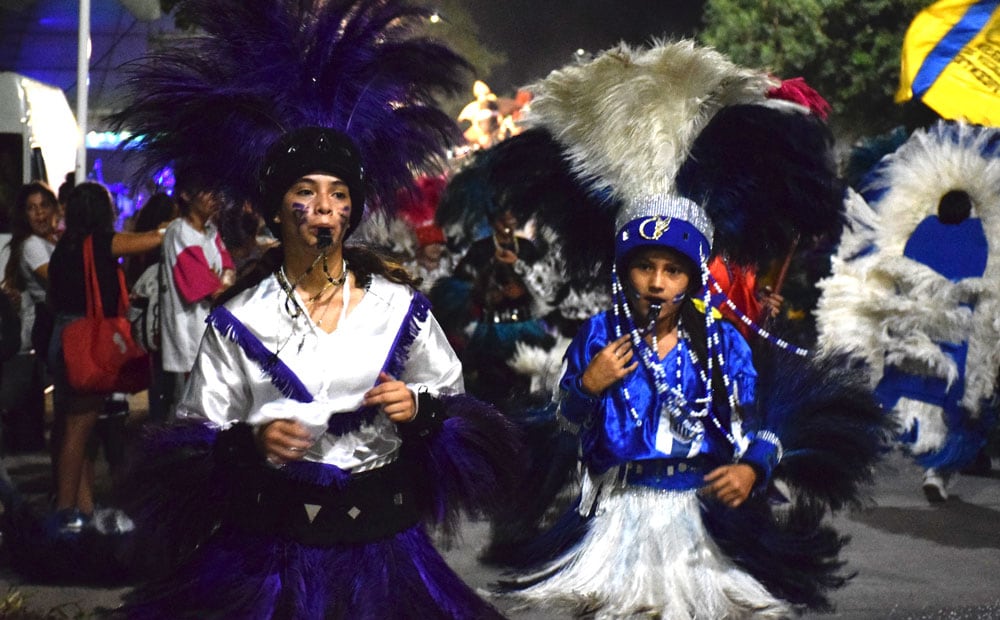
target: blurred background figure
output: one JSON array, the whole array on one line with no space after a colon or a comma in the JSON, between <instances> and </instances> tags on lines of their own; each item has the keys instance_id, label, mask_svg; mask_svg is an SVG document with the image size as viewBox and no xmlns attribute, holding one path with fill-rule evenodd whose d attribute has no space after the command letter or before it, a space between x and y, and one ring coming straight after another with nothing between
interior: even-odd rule
<instances>
[{"instance_id":1,"label":"blurred background figure","mask_svg":"<svg viewBox=\"0 0 1000 620\"><path fill-rule=\"evenodd\" d=\"M987 443L997 427L999 332L1000 274L995 257L1000 226L1000 129L942 120L926 129L916 129L904 143L881 159L846 200L848 223L833 260L833 275L819 283L822 293L817 311L821 347L845 346L870 368L875 392L887 412L900 425L899 444L925 472L922 489L928 502L939 503L949 499L948 485L955 473L989 475L992 465Z\"/></svg>"},{"instance_id":2,"label":"blurred background figure","mask_svg":"<svg viewBox=\"0 0 1000 620\"><path fill-rule=\"evenodd\" d=\"M404 263L410 273L420 280L420 290L427 295L438 279L451 275L457 259L447 246L444 231L436 225L434 220L438 204L447 182L446 175L418 177L415 191L405 192L400 196L399 213L400 219L407 223L415 241Z\"/></svg>"},{"instance_id":3,"label":"blurred background figure","mask_svg":"<svg viewBox=\"0 0 1000 620\"><path fill-rule=\"evenodd\" d=\"M48 357L54 380L53 409L65 418L65 429L62 439L55 447L58 454L56 485L56 512L47 520L47 533L55 539L79 534L94 514L93 477L93 461L87 456L87 445L99 417L104 411L109 394L79 393L67 382L61 335L66 325L86 314L86 298L83 253L84 240L93 235L95 268L105 315L113 317L117 311L119 298L118 257L149 252L160 246L164 234L158 230L139 233L116 233L114 227L116 214L110 193L100 184L88 182L79 185L72 191L67 202L66 231L53 252L50 271L51 281L49 302L55 314L55 322Z\"/></svg>"},{"instance_id":4,"label":"blurred background figure","mask_svg":"<svg viewBox=\"0 0 1000 620\"><path fill-rule=\"evenodd\" d=\"M149 197L145 203L136 214L131 224L131 232L147 232L157 230L178 217L179 208L175 199L171 196L162 192L157 192ZM161 257L159 253L151 252L149 253L129 256L124 259L126 281L131 288L142 274L152 265L159 264Z\"/></svg>"},{"instance_id":5,"label":"blurred background figure","mask_svg":"<svg viewBox=\"0 0 1000 620\"><path fill-rule=\"evenodd\" d=\"M502 407L529 394L531 378L518 373L508 363L514 355L519 343L548 350L556 341L533 310L535 297L525 277L542 255L531 240L518 234L519 221L510 209L491 214L489 235L473 243L456 266L453 276L439 280L431 298L436 308L441 307L447 319L443 318L442 323L453 342L458 343L468 390L477 397ZM464 314L450 310L456 305L466 308ZM459 304L450 303L464 297Z\"/></svg>"},{"instance_id":6,"label":"blurred background figure","mask_svg":"<svg viewBox=\"0 0 1000 620\"><path fill-rule=\"evenodd\" d=\"M52 314L46 303L49 261L58 239L59 209L56 194L42 181L34 181L21 187L16 197L10 216L11 240L7 246L9 257L5 267L2 287L20 319L20 346L17 357L12 357L7 366L9 385L17 388L8 390L10 396L3 405L5 412L5 446L13 452L45 450L44 392L48 384L44 360L52 330Z\"/></svg>"},{"instance_id":7,"label":"blurred background figure","mask_svg":"<svg viewBox=\"0 0 1000 620\"><path fill-rule=\"evenodd\" d=\"M178 172L175 194L181 215L166 228L163 245L164 272L167 285L162 299L161 318L163 385L163 405L171 415L194 361L205 327L205 321L214 300L235 282L235 265L222 239L214 219L222 203L221 195L207 189L211 185L197 173L192 171Z\"/></svg>"},{"instance_id":8,"label":"blurred background figure","mask_svg":"<svg viewBox=\"0 0 1000 620\"><path fill-rule=\"evenodd\" d=\"M149 351L152 362L150 386L148 392L149 420L155 422L165 421L169 413L169 395L165 389L166 384L162 360L162 308L161 303L166 284L166 277L162 269L162 252L157 251L125 257L125 272L132 306L130 312L135 330L142 332L138 340ZM133 221L133 232L141 233L159 230L178 217L178 205L172 196L160 191L152 195L137 213Z\"/></svg>"}]
</instances>

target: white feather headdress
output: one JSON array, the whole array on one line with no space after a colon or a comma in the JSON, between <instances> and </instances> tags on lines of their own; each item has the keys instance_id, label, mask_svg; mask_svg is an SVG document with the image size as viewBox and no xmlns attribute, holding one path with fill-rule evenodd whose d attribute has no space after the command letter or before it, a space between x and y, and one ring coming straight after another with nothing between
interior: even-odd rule
<instances>
[{"instance_id":1,"label":"white feather headdress","mask_svg":"<svg viewBox=\"0 0 1000 620\"><path fill-rule=\"evenodd\" d=\"M716 112L729 105L765 102L767 91L780 83L764 73L737 66L715 50L684 41L660 42L648 49L633 48L624 44L603 53L589 63L564 67L529 88L535 95L527 122L529 126L543 126L562 145L575 173L598 190L608 185L616 198L628 203L647 196L673 194L676 175L689 153L694 140Z\"/></svg>"}]
</instances>

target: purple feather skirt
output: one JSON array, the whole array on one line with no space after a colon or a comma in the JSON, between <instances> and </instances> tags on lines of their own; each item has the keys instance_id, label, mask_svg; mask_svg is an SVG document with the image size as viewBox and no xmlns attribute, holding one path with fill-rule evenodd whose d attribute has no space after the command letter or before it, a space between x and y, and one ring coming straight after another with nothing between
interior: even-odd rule
<instances>
[{"instance_id":1,"label":"purple feather skirt","mask_svg":"<svg viewBox=\"0 0 1000 620\"><path fill-rule=\"evenodd\" d=\"M218 439L222 434L203 421L185 421L148 436L132 489L142 559L159 566L155 577L127 595L122 615L137 619L225 618L252 619L276 618L300 620L479 619L502 618L501 614L481 598L454 573L434 547L423 523L399 526L402 530L371 542L345 542L322 546L307 545L257 526L263 524L234 508L233 499L246 491L260 473L258 466L220 467ZM508 496L516 475L520 443L510 421L494 409L466 396L443 397L448 417L437 431L425 437L406 436L401 456L410 475L417 513L447 534L455 529L460 511L477 517L489 513ZM299 461L280 470L286 479L339 488L347 482L346 473L330 465Z\"/></svg>"},{"instance_id":2,"label":"purple feather skirt","mask_svg":"<svg viewBox=\"0 0 1000 620\"><path fill-rule=\"evenodd\" d=\"M131 593L124 611L128 618L143 619L218 618L260 619L281 618L308 620L330 618L383 620L392 618L449 619L502 618L501 614L484 601L453 572L433 546L423 526L418 524L387 539L371 543L313 547L274 537L252 536L241 530L221 530L201 547L193 558L167 578L146 584Z\"/></svg>"}]
</instances>

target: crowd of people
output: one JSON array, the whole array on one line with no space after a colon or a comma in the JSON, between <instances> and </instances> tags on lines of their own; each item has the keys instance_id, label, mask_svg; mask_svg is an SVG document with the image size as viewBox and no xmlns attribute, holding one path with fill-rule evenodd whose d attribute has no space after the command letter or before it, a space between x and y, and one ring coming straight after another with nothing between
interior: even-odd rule
<instances>
[{"instance_id":1,"label":"crowd of people","mask_svg":"<svg viewBox=\"0 0 1000 620\"><path fill-rule=\"evenodd\" d=\"M930 501L947 500L942 478L980 458L995 421L996 378L966 367L966 358L997 371L989 320L999 290L986 260L993 223L984 187L961 174L921 214L939 229L846 235L823 289L817 343L784 338L790 318L782 286L800 251L839 237L846 209L852 222L873 222L832 166L832 140L816 95L688 41L616 48L556 71L534 86L521 126L476 133L497 119L498 100L481 81L462 115L474 152L438 168L462 132L429 98L435 88L453 88L462 61L438 43L401 35L400 25L422 11L403 3L274 3L282 19L199 0L190 3L209 35L197 44L149 57L138 69L135 98L116 120L134 129L145 166L176 165L176 186L150 197L126 230L115 230L116 212L108 189L92 181L54 191L40 180L25 185L10 208L11 238L4 278L3 353L30 356L40 373L33 400L52 382L51 503L35 528L20 526L22 550L31 532L62 557L60 578L91 570L95 544L114 549L98 556L137 583L116 613L129 618L499 618L498 601L589 617L782 618L829 606L828 592L848 583L839 558L844 541L825 517L858 501L879 460L895 441L923 457ZM104 312L114 315L127 288L135 338L149 351L149 411L128 462L115 452L117 517L109 528L94 490L95 429L123 395L80 390L69 381L63 331L86 313L85 259L91 253ZM949 288L955 326L928 331L924 348L874 341L861 330L879 331L873 298L853 302L842 279L860 288L861 268L890 270L899 313L920 301L911 265L854 262L865 247L886 251L895 244ZM432 535L453 532L461 513L492 521L492 538L481 559L513 571L490 592L476 592L445 564ZM1000 170L997 133L958 125L931 134L952 137ZM913 160L903 147L867 179L870 204L893 198L887 170ZM971 257L944 252L922 237L954 233ZM3 474L0 498L8 524L21 499ZM214 88L243 96L221 124ZM440 62L407 74L400 50ZM276 53L290 45L331 54L304 61ZM254 58L273 71L248 76L243 68ZM177 108L177 83L189 84L190 101ZM937 444L912 436L939 429ZM347 56L342 40L367 52Z\"/></svg>"}]
</instances>

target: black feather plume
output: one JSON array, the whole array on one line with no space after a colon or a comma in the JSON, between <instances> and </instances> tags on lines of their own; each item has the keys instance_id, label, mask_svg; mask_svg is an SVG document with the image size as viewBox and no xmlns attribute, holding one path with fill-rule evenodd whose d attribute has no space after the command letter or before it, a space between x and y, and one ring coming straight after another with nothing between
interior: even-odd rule
<instances>
[{"instance_id":1,"label":"black feather plume","mask_svg":"<svg viewBox=\"0 0 1000 620\"><path fill-rule=\"evenodd\" d=\"M834 233L841 228L844 185L838 177L832 155L832 137L824 123L814 116L772 108L764 105L734 105L720 109L694 141L690 154L678 172L676 183L679 192L703 206L715 225L714 252L724 254L735 263L751 265L786 255L797 234L806 237Z\"/></svg>"}]
</instances>

